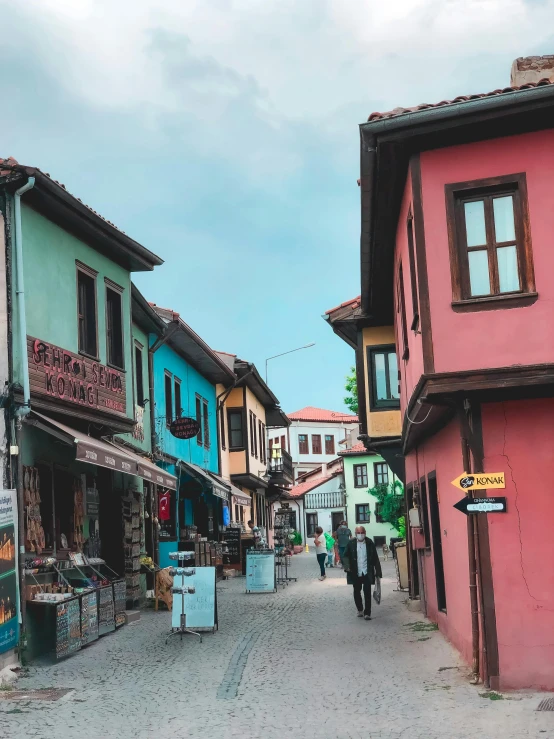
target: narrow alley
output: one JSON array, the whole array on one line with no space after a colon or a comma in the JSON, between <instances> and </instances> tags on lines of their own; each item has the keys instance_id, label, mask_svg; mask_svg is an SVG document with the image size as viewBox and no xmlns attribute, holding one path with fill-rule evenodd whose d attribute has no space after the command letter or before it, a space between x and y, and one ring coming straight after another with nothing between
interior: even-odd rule
<instances>
[{"instance_id":1,"label":"narrow alley","mask_svg":"<svg viewBox=\"0 0 554 739\"><path fill-rule=\"evenodd\" d=\"M384 562L383 599L380 606L374 604L372 621L357 620L349 588L340 569L328 570L327 580L319 583L315 555L304 553L293 558L293 569L299 580L276 594L246 595L244 578L234 578L218 585L219 633L205 636L202 645L193 635L182 642L175 638L164 644L171 622L168 612L143 611L140 620L60 663L35 663L17 684L17 689L62 688L71 690L58 701L10 700L9 690L0 695L1 735L13 739L68 739L75 736L145 739L152 737L249 737L315 736L319 739L398 739L460 739L475 735L516 739L553 734L553 713L536 712L542 696L529 693L505 694L502 700L490 700L482 687L468 684L468 670L445 640L419 613L408 612L403 603L407 595L397 591L394 562Z\"/></svg>"}]
</instances>

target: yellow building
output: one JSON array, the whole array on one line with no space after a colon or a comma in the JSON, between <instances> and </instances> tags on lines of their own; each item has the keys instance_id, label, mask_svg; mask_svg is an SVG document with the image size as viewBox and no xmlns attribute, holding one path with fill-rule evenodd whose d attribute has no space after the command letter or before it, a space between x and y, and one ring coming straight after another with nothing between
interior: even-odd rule
<instances>
[{"instance_id":1,"label":"yellow building","mask_svg":"<svg viewBox=\"0 0 554 739\"><path fill-rule=\"evenodd\" d=\"M244 533L249 534L248 520L252 520L254 525L263 527L271 539L271 502L281 494L283 488L292 484L292 460L285 450L273 451L269 454L267 439L267 430L290 425L290 421L281 409L278 400L259 374L255 366L232 355L219 352L219 357L235 372L236 380L232 388L226 389L222 386L217 387L218 404L218 421L221 476L233 485L231 504L231 522L243 524Z\"/></svg>"},{"instance_id":2,"label":"yellow building","mask_svg":"<svg viewBox=\"0 0 554 739\"><path fill-rule=\"evenodd\" d=\"M393 326L374 326L370 317L364 316L362 312L360 296L326 312L325 319L337 335L355 350L360 426L360 438L368 452L380 454L398 477L404 480L404 468L401 443L402 427L400 408L400 382Z\"/></svg>"}]
</instances>

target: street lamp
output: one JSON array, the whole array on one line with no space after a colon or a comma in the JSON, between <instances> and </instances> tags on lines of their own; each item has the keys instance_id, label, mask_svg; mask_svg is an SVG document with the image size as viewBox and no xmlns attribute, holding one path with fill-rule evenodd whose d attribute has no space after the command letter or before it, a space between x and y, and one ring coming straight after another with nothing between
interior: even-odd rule
<instances>
[{"instance_id":1,"label":"street lamp","mask_svg":"<svg viewBox=\"0 0 554 739\"><path fill-rule=\"evenodd\" d=\"M298 348L270 357L265 360L265 364L266 368L265 377L266 385L268 380L268 362L273 359L283 356L287 354L295 352L300 350L309 348L314 346L315 342Z\"/></svg>"}]
</instances>

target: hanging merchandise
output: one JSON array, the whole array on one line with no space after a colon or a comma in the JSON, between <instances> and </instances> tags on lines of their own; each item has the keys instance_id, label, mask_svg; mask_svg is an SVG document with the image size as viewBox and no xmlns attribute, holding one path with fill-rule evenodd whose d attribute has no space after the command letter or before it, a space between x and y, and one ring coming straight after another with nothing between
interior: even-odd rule
<instances>
[{"instance_id":1,"label":"hanging merchandise","mask_svg":"<svg viewBox=\"0 0 554 739\"><path fill-rule=\"evenodd\" d=\"M276 562L277 580L277 584L287 585L291 580L296 582L297 578L289 577L288 572L288 568L292 562L292 542L291 538L293 529L291 523L291 510L283 507L278 509L275 515L274 530L274 542Z\"/></svg>"},{"instance_id":2,"label":"hanging merchandise","mask_svg":"<svg viewBox=\"0 0 554 739\"><path fill-rule=\"evenodd\" d=\"M40 506L41 501L40 494L40 483L38 469L33 467L27 467L23 466L23 473L24 494L25 514L25 544L28 551L41 554L45 546L45 536L42 524Z\"/></svg>"},{"instance_id":3,"label":"hanging merchandise","mask_svg":"<svg viewBox=\"0 0 554 739\"><path fill-rule=\"evenodd\" d=\"M140 567L141 530L142 524L140 514L141 508L139 492L128 491L128 496L122 499L123 526L125 565L126 597L127 603L133 606L137 604L140 598Z\"/></svg>"},{"instance_id":4,"label":"hanging merchandise","mask_svg":"<svg viewBox=\"0 0 554 739\"><path fill-rule=\"evenodd\" d=\"M162 522L170 519L171 502L171 491L167 491L159 496L159 518Z\"/></svg>"},{"instance_id":5,"label":"hanging merchandise","mask_svg":"<svg viewBox=\"0 0 554 739\"><path fill-rule=\"evenodd\" d=\"M85 508L84 507L84 498L82 488L82 482L80 478L76 476L73 483L74 507L74 516L73 545L78 552L82 552L84 543L84 533L83 528Z\"/></svg>"}]
</instances>

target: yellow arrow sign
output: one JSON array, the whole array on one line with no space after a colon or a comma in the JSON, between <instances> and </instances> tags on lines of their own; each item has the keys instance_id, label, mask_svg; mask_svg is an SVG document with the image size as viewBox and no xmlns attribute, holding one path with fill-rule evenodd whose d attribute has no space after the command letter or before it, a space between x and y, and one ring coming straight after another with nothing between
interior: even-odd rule
<instances>
[{"instance_id":1,"label":"yellow arrow sign","mask_svg":"<svg viewBox=\"0 0 554 739\"><path fill-rule=\"evenodd\" d=\"M505 472L487 472L485 473L464 473L452 481L453 486L465 491L469 490L484 489L503 489L506 487L505 480Z\"/></svg>"}]
</instances>

